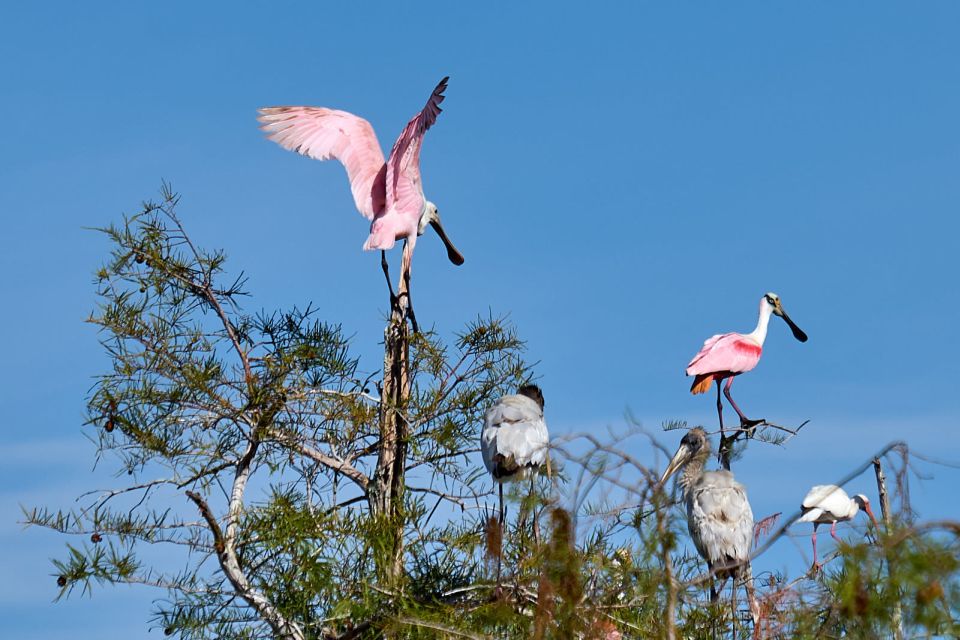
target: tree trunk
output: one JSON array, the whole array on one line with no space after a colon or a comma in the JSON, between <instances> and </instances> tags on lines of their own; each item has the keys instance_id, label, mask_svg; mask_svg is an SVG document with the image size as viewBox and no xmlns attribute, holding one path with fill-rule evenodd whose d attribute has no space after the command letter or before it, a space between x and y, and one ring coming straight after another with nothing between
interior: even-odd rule
<instances>
[{"instance_id":1,"label":"tree trunk","mask_svg":"<svg viewBox=\"0 0 960 640\"><path fill-rule=\"evenodd\" d=\"M891 533L893 524L888 492L885 477L881 463L881 459L878 457L873 459L873 464L877 483L881 513L887 536ZM895 640L903 640L902 608L898 597L895 601L891 621L893 628ZM887 554L888 570L888 575L893 572L890 562L892 554Z\"/></svg>"},{"instance_id":2,"label":"tree trunk","mask_svg":"<svg viewBox=\"0 0 960 640\"><path fill-rule=\"evenodd\" d=\"M406 285L402 277L399 289L400 295L391 301L391 316L384 335L385 352L380 409L380 448L377 466L369 491L370 506L384 543L377 553L378 570L381 580L391 587L398 587L403 574L403 538L405 515L403 510L404 472L409 432L406 414L410 395L409 360L409 334L405 301Z\"/></svg>"}]
</instances>

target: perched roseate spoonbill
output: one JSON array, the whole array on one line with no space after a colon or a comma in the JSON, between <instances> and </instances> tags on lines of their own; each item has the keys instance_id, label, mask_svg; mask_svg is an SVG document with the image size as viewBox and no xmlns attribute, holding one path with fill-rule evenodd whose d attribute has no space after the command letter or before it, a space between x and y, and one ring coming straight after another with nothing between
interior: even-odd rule
<instances>
[{"instance_id":1,"label":"perched roseate spoonbill","mask_svg":"<svg viewBox=\"0 0 960 640\"><path fill-rule=\"evenodd\" d=\"M807 335L791 320L782 307L779 296L774 293L767 293L761 298L758 323L754 331L748 334L730 333L715 335L705 341L703 346L686 367L686 376L696 376L690 390L694 394L706 393L715 380L717 384L717 408L721 432L723 433L722 405L720 393L721 382L726 379L723 393L740 418L742 428L749 428L760 424L764 420L751 420L746 417L732 398L730 390L735 377L754 368L759 361L766 336L770 315L774 314L784 319L791 329L795 338L801 342L807 342Z\"/></svg>"},{"instance_id":2,"label":"perched roseate spoonbill","mask_svg":"<svg viewBox=\"0 0 960 640\"><path fill-rule=\"evenodd\" d=\"M503 483L522 479L530 475L542 466L546 466L549 474L549 436L543 412L544 398L539 386L526 384L520 387L517 394L504 396L486 412L481 438L481 451L484 464L498 485L499 499L499 527L503 531L504 517ZM498 554L497 574L499 583L501 558Z\"/></svg>"},{"instance_id":3,"label":"perched roseate spoonbill","mask_svg":"<svg viewBox=\"0 0 960 640\"><path fill-rule=\"evenodd\" d=\"M869 499L864 494L858 494L851 498L841 487L834 485L818 485L811 488L803 500L801 508L803 514L797 522L813 522L812 542L815 568L821 566L817 561L816 533L819 524L831 523L831 536L839 542L839 538L836 534L836 527L838 522L844 522L853 519L861 508L870 517L875 529L879 529L877 522L870 505Z\"/></svg>"},{"instance_id":4,"label":"perched roseate spoonbill","mask_svg":"<svg viewBox=\"0 0 960 640\"><path fill-rule=\"evenodd\" d=\"M699 553L705 560L711 573L711 602L717 602L719 594L712 577L721 579L720 591L729 576L734 578L734 593L738 577L743 579L755 623L760 612L754 595L750 566L750 554L754 533L753 514L744 487L736 481L732 473L726 470L704 471L704 465L710 454L710 442L705 431L698 427L689 431L681 440L680 446L668 465L660 480L661 484L681 468L685 469L679 480L686 507L689 533Z\"/></svg>"},{"instance_id":5,"label":"perched roseate spoonbill","mask_svg":"<svg viewBox=\"0 0 960 640\"><path fill-rule=\"evenodd\" d=\"M370 233L362 248L366 250L381 250L381 263L390 285L384 251L392 248L397 240L404 239L402 262L402 280L408 289L412 253L418 236L430 225L445 244L450 261L457 265L463 264L464 259L445 233L436 205L425 198L422 186L419 159L424 134L433 125L441 111L440 107L448 81L446 76L437 85L423 109L410 120L396 141L386 162L372 127L368 121L348 112L320 107L298 106L267 107L259 110L259 120L269 139L288 149L318 160L338 159L346 169L357 210L371 221Z\"/></svg>"}]
</instances>

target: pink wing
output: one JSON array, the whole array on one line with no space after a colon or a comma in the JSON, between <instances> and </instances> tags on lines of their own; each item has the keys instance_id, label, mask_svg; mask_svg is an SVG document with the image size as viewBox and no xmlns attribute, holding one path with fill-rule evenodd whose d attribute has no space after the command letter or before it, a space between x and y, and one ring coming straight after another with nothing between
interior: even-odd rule
<instances>
[{"instance_id":1,"label":"pink wing","mask_svg":"<svg viewBox=\"0 0 960 640\"><path fill-rule=\"evenodd\" d=\"M709 373L728 371L735 373L742 373L753 369L759 361L762 349L757 343L739 333L727 333L713 336L705 342L703 347L688 365L686 372L687 376Z\"/></svg>"},{"instance_id":2,"label":"pink wing","mask_svg":"<svg viewBox=\"0 0 960 640\"><path fill-rule=\"evenodd\" d=\"M439 105L445 98L444 93L449 78L445 77L438 84L424 107L407 125L394 144L387 163L386 180L387 187L386 202L388 211L394 210L404 214L420 216L424 201L419 164L419 156L424 134L435 122L441 110Z\"/></svg>"},{"instance_id":3,"label":"pink wing","mask_svg":"<svg viewBox=\"0 0 960 640\"><path fill-rule=\"evenodd\" d=\"M368 121L347 112L324 108L301 106L282 106L259 109L259 121L263 123L262 129L268 134L268 138L285 148L318 160L338 159L346 169L357 209L369 220L383 210L385 202L385 180L386 168L383 154L372 127Z\"/></svg>"}]
</instances>

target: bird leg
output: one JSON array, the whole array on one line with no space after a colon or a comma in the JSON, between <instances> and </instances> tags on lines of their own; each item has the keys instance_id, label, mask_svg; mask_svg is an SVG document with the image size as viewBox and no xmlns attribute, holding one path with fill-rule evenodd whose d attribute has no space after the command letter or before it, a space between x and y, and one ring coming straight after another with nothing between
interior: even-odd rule
<instances>
[{"instance_id":1,"label":"bird leg","mask_svg":"<svg viewBox=\"0 0 960 640\"><path fill-rule=\"evenodd\" d=\"M498 521L499 531L499 544L497 560L497 570L496 591L499 595L501 587L501 570L503 547L504 523L505 518L504 513L503 488L503 482L498 483L499 493L499 517Z\"/></svg>"},{"instance_id":2,"label":"bird leg","mask_svg":"<svg viewBox=\"0 0 960 640\"><path fill-rule=\"evenodd\" d=\"M765 421L764 419L754 420L747 418L739 408L733 399L730 390L734 379L734 375L728 378L723 390L724 394L731 405L735 410L740 418L741 422L741 428L745 430L748 437L753 437L754 428Z\"/></svg>"},{"instance_id":3,"label":"bird leg","mask_svg":"<svg viewBox=\"0 0 960 640\"><path fill-rule=\"evenodd\" d=\"M412 327L413 333L419 333L419 329L413 309L410 294L410 278L412 246L407 238L404 242L401 269L401 279L398 297L402 298L406 297L406 315L410 320Z\"/></svg>"},{"instance_id":4,"label":"bird leg","mask_svg":"<svg viewBox=\"0 0 960 640\"><path fill-rule=\"evenodd\" d=\"M822 565L818 562L817 557L817 533L818 523L814 523L813 526L812 540L813 554L813 564L811 568L815 571L819 571Z\"/></svg>"},{"instance_id":5,"label":"bird leg","mask_svg":"<svg viewBox=\"0 0 960 640\"><path fill-rule=\"evenodd\" d=\"M725 437L724 427L722 413L721 385L719 381L717 383L717 409L720 428L721 438Z\"/></svg>"},{"instance_id":6,"label":"bird leg","mask_svg":"<svg viewBox=\"0 0 960 640\"><path fill-rule=\"evenodd\" d=\"M760 608L755 593L752 572L752 567L749 562L744 565L743 569L745 586L749 606L755 630L760 620Z\"/></svg>"},{"instance_id":7,"label":"bird leg","mask_svg":"<svg viewBox=\"0 0 960 640\"><path fill-rule=\"evenodd\" d=\"M735 573L733 580L733 583L731 591L731 609L730 607L731 615L732 637L737 638L737 607L736 603L737 583L737 578Z\"/></svg>"},{"instance_id":8,"label":"bird leg","mask_svg":"<svg viewBox=\"0 0 960 640\"><path fill-rule=\"evenodd\" d=\"M717 454L717 458L722 467L729 470L730 466L730 456L732 445L731 440L725 434L722 413L721 381L717 381L717 407L721 438ZM736 435L732 438L735 439Z\"/></svg>"},{"instance_id":9,"label":"bird leg","mask_svg":"<svg viewBox=\"0 0 960 640\"><path fill-rule=\"evenodd\" d=\"M410 320L414 334L419 333L419 328L412 305L412 303L409 292L409 287L410 275L408 270L405 275L406 282L407 314Z\"/></svg>"},{"instance_id":10,"label":"bird leg","mask_svg":"<svg viewBox=\"0 0 960 640\"><path fill-rule=\"evenodd\" d=\"M386 256L385 251L381 249L381 266L386 279L390 296L391 310L398 304L398 298L394 292L389 273L389 268Z\"/></svg>"},{"instance_id":11,"label":"bird leg","mask_svg":"<svg viewBox=\"0 0 960 640\"><path fill-rule=\"evenodd\" d=\"M837 536L836 531L837 521L834 521L831 527L831 535L838 543L842 543L843 541Z\"/></svg>"}]
</instances>

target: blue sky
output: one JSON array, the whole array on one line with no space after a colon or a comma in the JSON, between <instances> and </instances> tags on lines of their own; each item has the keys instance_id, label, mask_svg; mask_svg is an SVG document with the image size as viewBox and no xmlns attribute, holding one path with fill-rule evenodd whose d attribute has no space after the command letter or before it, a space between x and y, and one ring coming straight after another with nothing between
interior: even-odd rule
<instances>
[{"instance_id":1,"label":"blue sky","mask_svg":"<svg viewBox=\"0 0 960 640\"><path fill-rule=\"evenodd\" d=\"M850 4L742 3L736 5L638 2L603 8L575 3L434 4L290 3L241 7L234 3L51 3L8 6L0 23L0 113L7 124L0 155L5 366L0 374L6 423L0 471L0 563L9 579L0 584L0 613L17 637L158 637L143 626L151 592L118 588L53 606L56 589L48 559L62 549L62 539L19 526L19 503L68 506L79 490L108 484L107 473L91 474L92 450L80 430L85 393L106 362L84 318L94 305L91 275L108 246L86 227L108 224L156 193L162 177L183 194L181 213L197 243L227 249L232 267L250 274L251 310L314 302L326 319L346 326L369 370L377 367L385 301L377 256L360 251L367 223L355 212L342 168L297 157L264 140L255 123L257 106L307 103L351 110L369 119L387 148L442 75L452 76L443 112L422 153L425 189L467 262L455 269L432 235L418 243L413 276L418 318L449 336L478 314L509 313L539 365L552 432L560 434L622 424L627 407L653 429L669 417L713 425L713 398L690 397L682 369L708 335L753 329L760 295L775 290L811 341L796 343L783 323L773 322L760 367L735 383L736 398L747 413L793 424L810 418L808 430L785 450L756 447L736 469L759 514L791 510L809 485L835 480L892 438L905 438L920 451L960 460L955 329L960 318L956 284L960 197L960 86L956 81L959 6L951 2ZM915 503L924 517L955 516L956 471L930 467L935 478L913 485ZM787 542L770 554L766 568L797 567L799 552Z\"/></svg>"}]
</instances>

